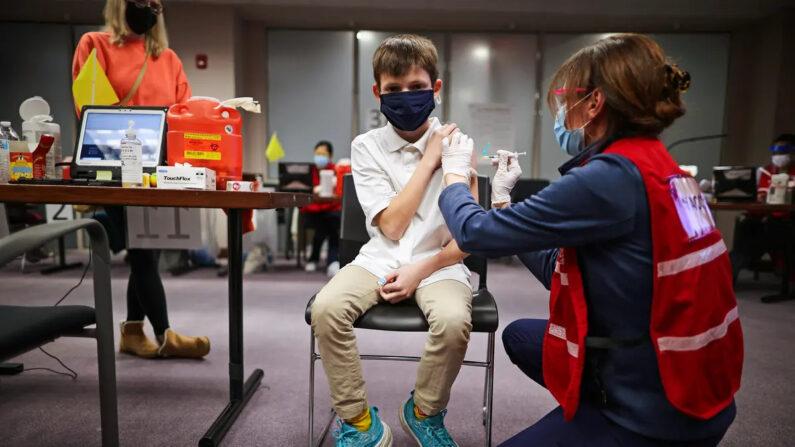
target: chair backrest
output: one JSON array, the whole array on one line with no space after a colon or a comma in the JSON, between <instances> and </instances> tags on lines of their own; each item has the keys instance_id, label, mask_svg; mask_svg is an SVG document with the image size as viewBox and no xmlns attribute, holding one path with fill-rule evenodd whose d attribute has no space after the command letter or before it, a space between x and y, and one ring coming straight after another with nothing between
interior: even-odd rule
<instances>
[{"instance_id":1,"label":"chair backrest","mask_svg":"<svg viewBox=\"0 0 795 447\"><path fill-rule=\"evenodd\" d=\"M363 245L369 241L366 225L366 218L357 197L352 174L346 174L343 179L343 186L339 254L340 266L344 266L354 259ZM473 255L466 258L465 263L469 269L479 275L479 284L478 289L486 288L487 262L485 257ZM485 176L478 176L478 192L480 205L487 209L490 207L490 189L489 178Z\"/></svg>"},{"instance_id":2,"label":"chair backrest","mask_svg":"<svg viewBox=\"0 0 795 447\"><path fill-rule=\"evenodd\" d=\"M343 178L343 187L340 236L339 253L339 261L341 267L349 263L358 255L359 251L364 244L369 241L369 237L366 227L366 219L357 196L355 188L352 174L346 174Z\"/></svg>"},{"instance_id":3,"label":"chair backrest","mask_svg":"<svg viewBox=\"0 0 795 447\"><path fill-rule=\"evenodd\" d=\"M524 178L518 180L511 193L511 202L516 203L521 202L544 189L551 183L547 180L543 179L528 179Z\"/></svg>"}]
</instances>

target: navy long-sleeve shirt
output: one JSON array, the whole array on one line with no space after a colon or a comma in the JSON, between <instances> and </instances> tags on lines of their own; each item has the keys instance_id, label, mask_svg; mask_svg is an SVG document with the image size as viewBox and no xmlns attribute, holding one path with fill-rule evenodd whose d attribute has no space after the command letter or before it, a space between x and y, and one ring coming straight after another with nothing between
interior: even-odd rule
<instances>
[{"instance_id":1,"label":"navy long-sleeve shirt","mask_svg":"<svg viewBox=\"0 0 795 447\"><path fill-rule=\"evenodd\" d=\"M452 184L440 195L439 204L447 224L462 251L494 257L516 254L543 285L549 289L559 247L576 247L588 307L589 335L616 338L635 338L649 332L653 289L652 246L648 200L640 173L630 159L614 154L595 154L586 165L576 168L594 149L572 160L561 168L562 177L531 198L503 209L486 211L477 204L465 184ZM736 410L733 404L708 421L694 419L675 409L665 397L652 344L646 343L636 347L605 350L589 350L586 356L586 371L583 378L583 399L590 394L598 379L607 396L607 404L602 411L611 420L628 429L649 437L672 440L691 440L722 434L733 421Z\"/></svg>"}]
</instances>

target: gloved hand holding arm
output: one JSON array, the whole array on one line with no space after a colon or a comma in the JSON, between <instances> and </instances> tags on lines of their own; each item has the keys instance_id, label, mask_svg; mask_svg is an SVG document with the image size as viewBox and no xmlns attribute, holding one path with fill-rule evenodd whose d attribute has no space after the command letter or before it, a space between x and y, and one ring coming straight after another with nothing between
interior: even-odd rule
<instances>
[{"instance_id":1,"label":"gloved hand holding arm","mask_svg":"<svg viewBox=\"0 0 795 447\"><path fill-rule=\"evenodd\" d=\"M474 141L465 134L459 132L443 140L442 161L443 174L446 185L459 182L469 184L473 173L472 164Z\"/></svg>"},{"instance_id":2,"label":"gloved hand holding arm","mask_svg":"<svg viewBox=\"0 0 795 447\"><path fill-rule=\"evenodd\" d=\"M492 188L492 207L497 208L501 208L510 204L511 200L510 193L521 175L522 171L519 165L516 153L503 150L497 150L498 162L498 168L493 181Z\"/></svg>"}]
</instances>

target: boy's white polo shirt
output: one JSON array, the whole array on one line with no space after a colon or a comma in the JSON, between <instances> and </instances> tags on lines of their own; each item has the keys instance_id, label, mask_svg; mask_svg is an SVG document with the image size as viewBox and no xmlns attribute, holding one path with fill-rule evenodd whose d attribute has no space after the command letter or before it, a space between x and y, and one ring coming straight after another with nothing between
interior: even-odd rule
<instances>
[{"instance_id":1,"label":"boy's white polo shirt","mask_svg":"<svg viewBox=\"0 0 795 447\"><path fill-rule=\"evenodd\" d=\"M353 177L358 198L366 217L367 229L370 239L362 248L359 254L350 264L364 268L379 278L402 266L414 263L433 256L440 252L452 239L438 205L438 199L444 187L442 169L437 169L431 178L416 213L399 241L393 241L383 235L378 227L372 225L373 218L384 210L405 187L418 165L431 132L441 126L437 118L431 118L431 124L425 134L415 143L410 143L401 138L390 124L358 136L352 143L351 158ZM452 279L469 285L470 271L460 262L435 272L421 282L419 288L441 280Z\"/></svg>"}]
</instances>

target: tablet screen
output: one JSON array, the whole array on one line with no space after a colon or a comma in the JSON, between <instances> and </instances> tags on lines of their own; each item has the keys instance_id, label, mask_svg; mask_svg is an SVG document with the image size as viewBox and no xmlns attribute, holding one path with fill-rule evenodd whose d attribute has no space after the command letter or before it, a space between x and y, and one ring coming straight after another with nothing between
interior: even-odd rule
<instances>
[{"instance_id":1,"label":"tablet screen","mask_svg":"<svg viewBox=\"0 0 795 447\"><path fill-rule=\"evenodd\" d=\"M81 165L90 166L120 166L121 142L132 120L136 136L142 143L142 165L148 167L156 167L159 161L164 128L165 112L157 110L138 110L130 109L108 110L85 110L78 146L77 162Z\"/></svg>"}]
</instances>

